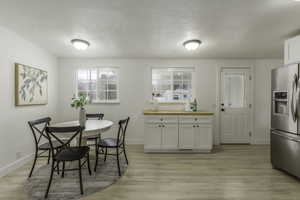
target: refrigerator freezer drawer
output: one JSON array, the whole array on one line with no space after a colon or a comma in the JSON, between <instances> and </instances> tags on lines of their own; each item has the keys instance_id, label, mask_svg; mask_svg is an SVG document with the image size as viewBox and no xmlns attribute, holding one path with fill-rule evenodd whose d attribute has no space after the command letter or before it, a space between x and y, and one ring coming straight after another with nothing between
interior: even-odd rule
<instances>
[{"instance_id":1,"label":"refrigerator freezer drawer","mask_svg":"<svg viewBox=\"0 0 300 200\"><path fill-rule=\"evenodd\" d=\"M298 136L289 136L289 134L275 131L271 131L271 162L274 168L280 169L289 173L290 174L300 178L300 137Z\"/></svg>"}]
</instances>

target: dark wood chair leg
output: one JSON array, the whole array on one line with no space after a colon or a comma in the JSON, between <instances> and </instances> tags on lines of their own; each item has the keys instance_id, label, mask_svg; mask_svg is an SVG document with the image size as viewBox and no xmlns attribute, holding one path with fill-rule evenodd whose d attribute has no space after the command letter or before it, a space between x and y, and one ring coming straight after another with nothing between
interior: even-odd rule
<instances>
[{"instance_id":1,"label":"dark wood chair leg","mask_svg":"<svg viewBox=\"0 0 300 200\"><path fill-rule=\"evenodd\" d=\"M96 157L94 169L94 171L95 173L97 168L98 162L98 156L99 152L98 151L99 149L97 139L96 141L96 146L95 144L96 154L95 155Z\"/></svg>"},{"instance_id":2,"label":"dark wood chair leg","mask_svg":"<svg viewBox=\"0 0 300 200\"><path fill-rule=\"evenodd\" d=\"M48 195L50 188L53 176L53 174L55 167L55 162L53 161L52 160L51 171L50 177L47 188L45 195L45 198L49 197L48 196Z\"/></svg>"},{"instance_id":3,"label":"dark wood chair leg","mask_svg":"<svg viewBox=\"0 0 300 200\"><path fill-rule=\"evenodd\" d=\"M100 151L103 155L105 153L102 147L100 147L99 146L98 151L99 153L99 147L100 149ZM99 141L101 141L101 134L99 134Z\"/></svg>"},{"instance_id":4,"label":"dark wood chair leg","mask_svg":"<svg viewBox=\"0 0 300 200\"><path fill-rule=\"evenodd\" d=\"M49 164L50 163L51 151L49 148L48 157L47 164Z\"/></svg>"},{"instance_id":5,"label":"dark wood chair leg","mask_svg":"<svg viewBox=\"0 0 300 200\"><path fill-rule=\"evenodd\" d=\"M57 169L57 173L59 176L60 172L60 168L59 165L60 163L61 162L57 161L57 167L56 165Z\"/></svg>"},{"instance_id":6,"label":"dark wood chair leg","mask_svg":"<svg viewBox=\"0 0 300 200\"><path fill-rule=\"evenodd\" d=\"M33 171L35 167L36 162L38 155L38 150L37 152L36 150L34 159L33 164L28 177L30 178L32 175Z\"/></svg>"},{"instance_id":7,"label":"dark wood chair leg","mask_svg":"<svg viewBox=\"0 0 300 200\"><path fill-rule=\"evenodd\" d=\"M87 162L89 174L89 175L93 174L91 172L90 165L89 152L87 154Z\"/></svg>"},{"instance_id":8,"label":"dark wood chair leg","mask_svg":"<svg viewBox=\"0 0 300 200\"><path fill-rule=\"evenodd\" d=\"M119 158L119 150L117 147L116 149L117 163L118 169L118 173L120 177L121 175L120 167Z\"/></svg>"},{"instance_id":9,"label":"dark wood chair leg","mask_svg":"<svg viewBox=\"0 0 300 200\"><path fill-rule=\"evenodd\" d=\"M106 161L107 155L107 146L105 149L105 153L104 162Z\"/></svg>"},{"instance_id":10,"label":"dark wood chair leg","mask_svg":"<svg viewBox=\"0 0 300 200\"><path fill-rule=\"evenodd\" d=\"M64 178L65 166L65 162L64 160L62 169L62 173L61 177Z\"/></svg>"},{"instance_id":11,"label":"dark wood chair leg","mask_svg":"<svg viewBox=\"0 0 300 200\"><path fill-rule=\"evenodd\" d=\"M99 153L98 152L98 139L96 137L95 142L95 154Z\"/></svg>"},{"instance_id":12,"label":"dark wood chair leg","mask_svg":"<svg viewBox=\"0 0 300 200\"><path fill-rule=\"evenodd\" d=\"M127 165L129 164L126 153L125 145L123 143L123 150L126 161Z\"/></svg>"},{"instance_id":13,"label":"dark wood chair leg","mask_svg":"<svg viewBox=\"0 0 300 200\"><path fill-rule=\"evenodd\" d=\"M82 179L81 166L81 160L78 160L79 168L79 176L80 188L80 192L82 196L83 193Z\"/></svg>"}]
</instances>

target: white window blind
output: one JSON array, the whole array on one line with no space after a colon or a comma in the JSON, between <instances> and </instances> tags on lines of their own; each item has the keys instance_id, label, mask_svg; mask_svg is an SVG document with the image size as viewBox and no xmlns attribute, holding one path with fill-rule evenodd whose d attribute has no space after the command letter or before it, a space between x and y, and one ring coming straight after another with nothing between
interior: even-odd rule
<instances>
[{"instance_id":1,"label":"white window blind","mask_svg":"<svg viewBox=\"0 0 300 200\"><path fill-rule=\"evenodd\" d=\"M193 78L194 68L152 68L152 99L156 99L160 102L183 102L187 100L192 100L193 96L195 96L194 91L193 82Z\"/></svg>"},{"instance_id":2,"label":"white window blind","mask_svg":"<svg viewBox=\"0 0 300 200\"><path fill-rule=\"evenodd\" d=\"M92 103L119 103L119 85L118 68L93 68L91 69L79 69L76 74L77 78L77 96L83 94L88 96Z\"/></svg>"}]
</instances>

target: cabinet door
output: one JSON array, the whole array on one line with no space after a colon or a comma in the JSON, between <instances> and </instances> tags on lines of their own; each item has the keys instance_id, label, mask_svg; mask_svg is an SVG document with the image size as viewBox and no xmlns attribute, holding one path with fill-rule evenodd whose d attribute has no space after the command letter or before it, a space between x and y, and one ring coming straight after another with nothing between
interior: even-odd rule
<instances>
[{"instance_id":1,"label":"cabinet door","mask_svg":"<svg viewBox=\"0 0 300 200\"><path fill-rule=\"evenodd\" d=\"M145 134L144 141L145 149L161 149L162 133L162 131L161 124L153 123L146 123L145 126Z\"/></svg>"},{"instance_id":2,"label":"cabinet door","mask_svg":"<svg viewBox=\"0 0 300 200\"><path fill-rule=\"evenodd\" d=\"M178 149L178 124L176 123L167 123L163 125L162 132L162 149Z\"/></svg>"},{"instance_id":3,"label":"cabinet door","mask_svg":"<svg viewBox=\"0 0 300 200\"><path fill-rule=\"evenodd\" d=\"M179 125L179 148L182 149L193 149L194 147L194 124L187 124L189 123L183 124L183 123Z\"/></svg>"},{"instance_id":4,"label":"cabinet door","mask_svg":"<svg viewBox=\"0 0 300 200\"><path fill-rule=\"evenodd\" d=\"M290 64L295 63L300 61L300 36L298 36L293 38L292 38L288 40L285 42L284 59L284 63L286 64Z\"/></svg>"},{"instance_id":5,"label":"cabinet door","mask_svg":"<svg viewBox=\"0 0 300 200\"><path fill-rule=\"evenodd\" d=\"M199 124L195 126L197 127L195 128L194 129L194 149L199 150L209 151L212 149L213 145L212 128L212 126L210 125L203 125Z\"/></svg>"}]
</instances>

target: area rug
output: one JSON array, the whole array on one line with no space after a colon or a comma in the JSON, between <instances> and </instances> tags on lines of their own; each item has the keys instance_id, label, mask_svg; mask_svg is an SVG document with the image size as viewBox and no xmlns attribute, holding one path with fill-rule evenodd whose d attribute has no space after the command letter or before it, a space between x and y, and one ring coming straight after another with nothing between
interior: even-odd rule
<instances>
[{"instance_id":1,"label":"area rug","mask_svg":"<svg viewBox=\"0 0 300 200\"><path fill-rule=\"evenodd\" d=\"M52 200L77 200L83 197L102 190L107 187L117 182L119 178L118 173L117 165L115 156L108 156L106 162L104 162L101 156L98 163L97 172L93 172L94 166L94 160L91 160L91 165L92 175L89 175L86 165L82 169L84 195L80 195L80 191L78 171L69 171L65 172L65 177L63 178L55 172L54 174L49 194L47 199ZM49 178L50 172L50 165L45 165L35 170L31 178L27 180L24 187L29 196L33 200L40 200L44 199L44 195L46 190ZM121 154L120 159L121 172L122 176L127 168L125 160ZM71 167L75 168L78 166L78 162L71 163L66 164L66 169Z\"/></svg>"}]
</instances>

